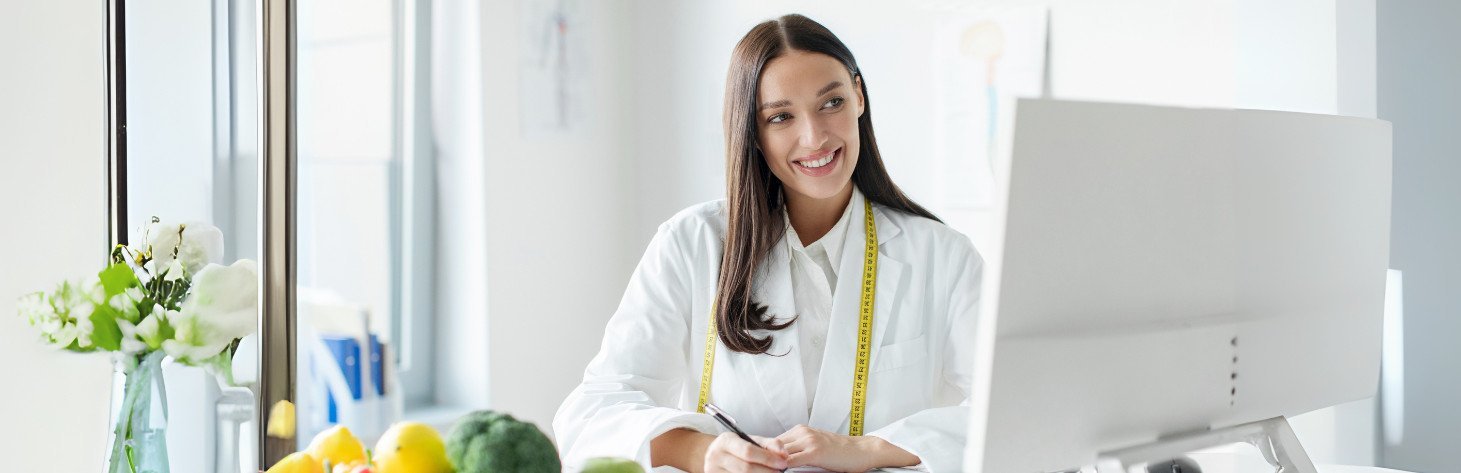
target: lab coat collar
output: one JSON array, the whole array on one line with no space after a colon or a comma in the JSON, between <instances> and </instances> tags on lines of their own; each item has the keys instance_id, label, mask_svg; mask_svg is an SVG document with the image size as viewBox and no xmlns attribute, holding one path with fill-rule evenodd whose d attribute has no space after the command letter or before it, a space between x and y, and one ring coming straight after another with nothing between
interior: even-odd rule
<instances>
[{"instance_id":1,"label":"lab coat collar","mask_svg":"<svg viewBox=\"0 0 1461 473\"><path fill-rule=\"evenodd\" d=\"M858 330L866 227L859 218L856 225L850 225L843 247L837 287L835 291L822 367L818 377L816 394L808 424L814 428L846 434L849 419ZM879 239L878 267L874 306L869 377L880 353L881 342L896 302L895 297L900 291L906 264L889 256L883 250L886 244L901 233L901 229L887 214L888 210L875 204L873 211ZM878 401L868 398L869 403Z\"/></svg>"}]
</instances>

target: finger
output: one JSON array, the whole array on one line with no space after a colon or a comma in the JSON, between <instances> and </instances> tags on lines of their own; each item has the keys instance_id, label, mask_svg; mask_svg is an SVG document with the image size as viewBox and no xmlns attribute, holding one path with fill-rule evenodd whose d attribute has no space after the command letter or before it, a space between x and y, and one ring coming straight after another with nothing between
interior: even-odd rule
<instances>
[{"instance_id":1,"label":"finger","mask_svg":"<svg viewBox=\"0 0 1461 473\"><path fill-rule=\"evenodd\" d=\"M781 469L768 467L764 465L750 463L734 457L725 457L719 465L721 471L733 473L780 473Z\"/></svg>"},{"instance_id":2,"label":"finger","mask_svg":"<svg viewBox=\"0 0 1461 473\"><path fill-rule=\"evenodd\" d=\"M786 453L783 442L781 440L774 438L769 438L756 436L752 436L756 443L766 449L778 453Z\"/></svg>"},{"instance_id":3,"label":"finger","mask_svg":"<svg viewBox=\"0 0 1461 473\"><path fill-rule=\"evenodd\" d=\"M771 451L742 440L739 440L728 445L726 449L732 455L747 462L774 468L779 470L785 468L785 462L784 453Z\"/></svg>"},{"instance_id":4,"label":"finger","mask_svg":"<svg viewBox=\"0 0 1461 473\"><path fill-rule=\"evenodd\" d=\"M793 454L805 450L810 443L806 439L796 439L783 444L783 451L789 454Z\"/></svg>"},{"instance_id":5,"label":"finger","mask_svg":"<svg viewBox=\"0 0 1461 473\"><path fill-rule=\"evenodd\" d=\"M784 443L788 443L804 436L794 431L789 431L784 433L777 436L776 438Z\"/></svg>"},{"instance_id":6,"label":"finger","mask_svg":"<svg viewBox=\"0 0 1461 473\"><path fill-rule=\"evenodd\" d=\"M801 438L810 437L818 431L808 426L800 424L778 436L777 438L783 440L784 442Z\"/></svg>"},{"instance_id":7,"label":"finger","mask_svg":"<svg viewBox=\"0 0 1461 473\"><path fill-rule=\"evenodd\" d=\"M787 468L794 468L803 466L812 465L817 461L815 451L808 450L804 450L790 455L787 461Z\"/></svg>"}]
</instances>

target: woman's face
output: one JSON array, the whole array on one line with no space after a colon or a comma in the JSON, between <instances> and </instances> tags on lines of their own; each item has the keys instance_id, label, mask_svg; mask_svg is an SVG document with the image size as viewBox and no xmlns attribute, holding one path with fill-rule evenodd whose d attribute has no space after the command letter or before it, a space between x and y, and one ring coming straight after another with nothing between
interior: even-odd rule
<instances>
[{"instance_id":1,"label":"woman's face","mask_svg":"<svg viewBox=\"0 0 1461 473\"><path fill-rule=\"evenodd\" d=\"M858 119L865 109L858 80L838 60L823 54L792 50L769 61L763 69L759 85L758 108L758 136L760 148L771 171L784 185L791 197L827 199L838 195L848 187L859 156L859 138Z\"/></svg>"}]
</instances>

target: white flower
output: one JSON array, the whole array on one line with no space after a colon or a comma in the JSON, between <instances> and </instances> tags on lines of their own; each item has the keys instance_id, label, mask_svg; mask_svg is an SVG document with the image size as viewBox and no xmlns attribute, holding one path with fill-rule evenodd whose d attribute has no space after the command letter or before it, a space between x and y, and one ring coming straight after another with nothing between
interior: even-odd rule
<instances>
[{"instance_id":1,"label":"white flower","mask_svg":"<svg viewBox=\"0 0 1461 473\"><path fill-rule=\"evenodd\" d=\"M169 224L159 223L151 224L147 229L147 242L150 246L156 263L155 268L169 268L174 259L174 252L188 274L195 275L207 265L220 262L223 254L223 237L221 231L216 227L200 221L180 224Z\"/></svg>"},{"instance_id":2,"label":"white flower","mask_svg":"<svg viewBox=\"0 0 1461 473\"><path fill-rule=\"evenodd\" d=\"M153 274L156 274L156 260L148 260L146 263L139 267L138 267L133 264L134 272L138 279L140 284L145 286L150 283Z\"/></svg>"},{"instance_id":3,"label":"white flower","mask_svg":"<svg viewBox=\"0 0 1461 473\"><path fill-rule=\"evenodd\" d=\"M79 284L65 281L57 285L56 289L49 293L38 292L23 296L18 302L18 313L27 319L28 323L39 330L42 341L60 348L67 348L76 342L76 348L82 349L91 348L92 323L90 319L95 309L95 304L104 299L104 291L98 278L93 277ZM141 295L140 290L132 295Z\"/></svg>"},{"instance_id":4,"label":"white flower","mask_svg":"<svg viewBox=\"0 0 1461 473\"><path fill-rule=\"evenodd\" d=\"M22 296L17 303L17 311L19 315L25 317L30 326L37 327L59 318L52 307L46 294L42 292L37 292Z\"/></svg>"},{"instance_id":5,"label":"white flower","mask_svg":"<svg viewBox=\"0 0 1461 473\"><path fill-rule=\"evenodd\" d=\"M82 282L71 287L68 291L66 306L75 306L84 303L89 303L92 305L103 304L107 302L105 289L97 275L92 275ZM140 291L136 293L140 295Z\"/></svg>"},{"instance_id":6,"label":"white flower","mask_svg":"<svg viewBox=\"0 0 1461 473\"><path fill-rule=\"evenodd\" d=\"M43 341L61 347L69 346L76 338L75 324L68 323L62 313L58 311L56 305L57 299L51 294L37 292L25 296L20 299L18 305L18 313L27 318L28 323L39 330ZM59 290L65 290L63 285ZM91 311L87 310L88 316Z\"/></svg>"},{"instance_id":7,"label":"white flower","mask_svg":"<svg viewBox=\"0 0 1461 473\"><path fill-rule=\"evenodd\" d=\"M181 311L168 314L168 318L175 331L174 339L162 341L162 348L173 358L188 364L198 364L217 355L236 339L241 338L254 332L257 326L257 266L252 260L239 260L229 267L210 263L194 276L190 293L182 302Z\"/></svg>"},{"instance_id":8,"label":"white flower","mask_svg":"<svg viewBox=\"0 0 1461 473\"><path fill-rule=\"evenodd\" d=\"M121 319L116 321L121 333L120 348L120 352L129 355L134 355L143 351L149 346L139 338L139 334L138 327L131 322ZM153 317L148 317L149 321Z\"/></svg>"},{"instance_id":9,"label":"white flower","mask_svg":"<svg viewBox=\"0 0 1461 473\"><path fill-rule=\"evenodd\" d=\"M185 269L182 261L178 259L173 259L167 267L166 275L164 279L167 281L175 281L184 278L185 274Z\"/></svg>"},{"instance_id":10,"label":"white flower","mask_svg":"<svg viewBox=\"0 0 1461 473\"><path fill-rule=\"evenodd\" d=\"M118 294L111 297L108 304L119 313L120 320L135 324L141 317L138 306L145 296L140 288L135 287L131 287Z\"/></svg>"},{"instance_id":11,"label":"white flower","mask_svg":"<svg viewBox=\"0 0 1461 473\"><path fill-rule=\"evenodd\" d=\"M92 347L91 337L93 328L90 318L95 309L94 301L105 295L98 279L92 278L83 283L61 282L54 293L43 296L48 308L37 314L37 326L41 331L44 339L56 346L64 348L75 342L78 348L85 349Z\"/></svg>"},{"instance_id":12,"label":"white flower","mask_svg":"<svg viewBox=\"0 0 1461 473\"><path fill-rule=\"evenodd\" d=\"M160 349L164 341L161 335L160 330L162 324L168 323L172 317L176 317L177 311L167 311L159 305L154 306L149 316L144 318L136 327L136 334L138 339L145 343L148 348L153 350Z\"/></svg>"}]
</instances>

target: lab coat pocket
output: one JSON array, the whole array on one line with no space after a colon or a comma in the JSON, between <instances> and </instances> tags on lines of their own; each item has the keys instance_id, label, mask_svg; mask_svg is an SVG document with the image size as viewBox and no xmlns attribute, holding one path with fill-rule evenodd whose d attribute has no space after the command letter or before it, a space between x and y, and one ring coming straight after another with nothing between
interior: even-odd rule
<instances>
[{"instance_id":1,"label":"lab coat pocket","mask_svg":"<svg viewBox=\"0 0 1461 473\"><path fill-rule=\"evenodd\" d=\"M872 372L880 372L908 366L920 362L927 357L926 334L922 334L915 338L880 347L878 347L875 354L876 362Z\"/></svg>"}]
</instances>

